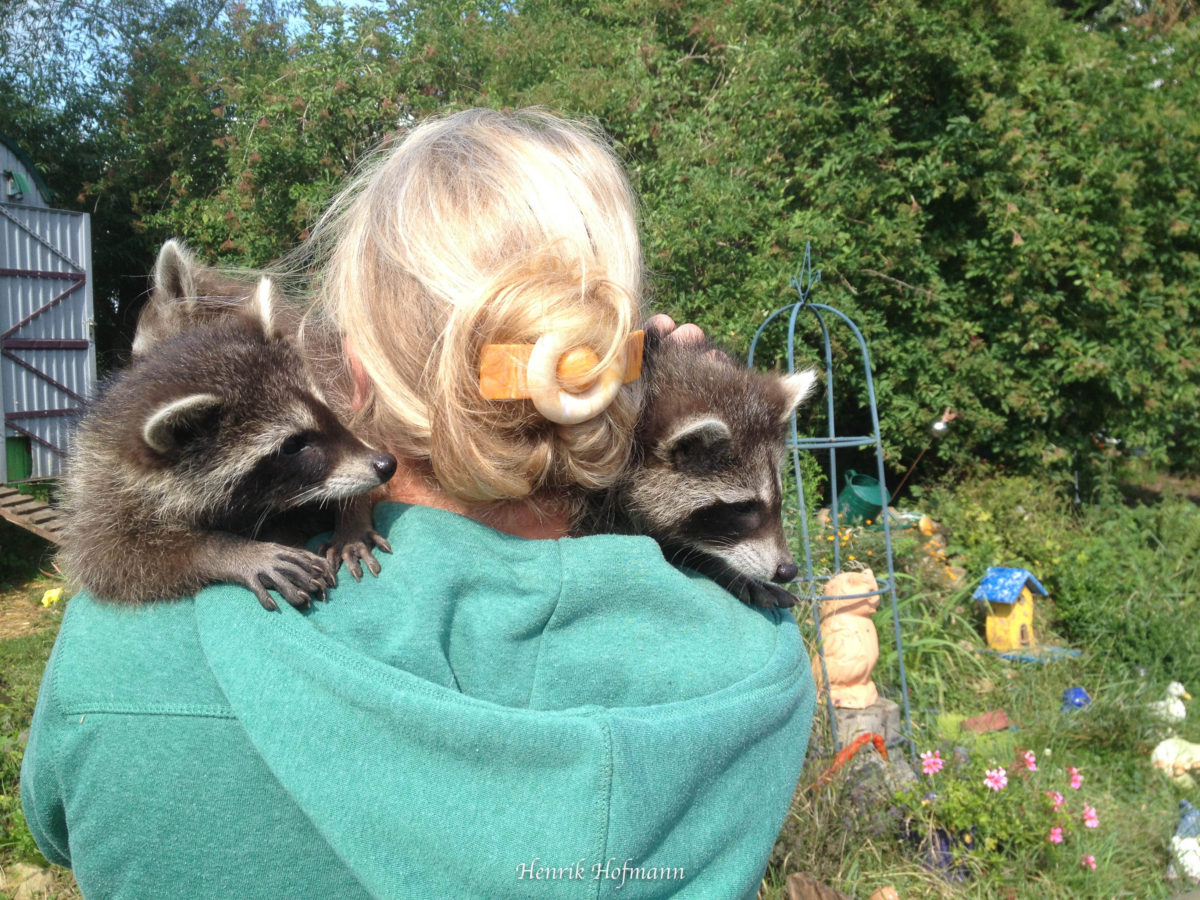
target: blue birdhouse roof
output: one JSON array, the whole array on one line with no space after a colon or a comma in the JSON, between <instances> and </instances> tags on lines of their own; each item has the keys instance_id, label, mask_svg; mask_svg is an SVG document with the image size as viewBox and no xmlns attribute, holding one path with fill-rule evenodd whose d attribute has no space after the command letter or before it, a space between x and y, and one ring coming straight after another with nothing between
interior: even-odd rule
<instances>
[{"instance_id":1,"label":"blue birdhouse roof","mask_svg":"<svg viewBox=\"0 0 1200 900\"><path fill-rule=\"evenodd\" d=\"M979 587L973 595L973 599L984 600L992 603L1013 604L1019 599L1022 589L1028 586L1032 592L1045 596L1047 593L1035 576L1027 570L1020 568L989 567Z\"/></svg>"}]
</instances>

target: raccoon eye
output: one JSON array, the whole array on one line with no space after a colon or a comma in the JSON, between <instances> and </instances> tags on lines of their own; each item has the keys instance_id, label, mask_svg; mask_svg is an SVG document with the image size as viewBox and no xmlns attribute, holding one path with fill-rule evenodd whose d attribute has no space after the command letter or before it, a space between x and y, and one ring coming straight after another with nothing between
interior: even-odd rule
<instances>
[{"instance_id":1,"label":"raccoon eye","mask_svg":"<svg viewBox=\"0 0 1200 900\"><path fill-rule=\"evenodd\" d=\"M284 455L294 455L305 449L309 444L309 437L305 434L296 434L288 437L281 446L279 452Z\"/></svg>"},{"instance_id":2,"label":"raccoon eye","mask_svg":"<svg viewBox=\"0 0 1200 900\"><path fill-rule=\"evenodd\" d=\"M726 505L726 509L729 514L736 515L748 515L756 512L758 505L756 501L743 501Z\"/></svg>"}]
</instances>

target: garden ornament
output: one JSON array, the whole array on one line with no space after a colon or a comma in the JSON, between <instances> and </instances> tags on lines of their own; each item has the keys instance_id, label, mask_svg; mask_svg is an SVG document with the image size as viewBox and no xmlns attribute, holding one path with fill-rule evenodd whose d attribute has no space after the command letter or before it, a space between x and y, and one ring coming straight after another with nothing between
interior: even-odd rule
<instances>
[{"instance_id":1,"label":"garden ornament","mask_svg":"<svg viewBox=\"0 0 1200 900\"><path fill-rule=\"evenodd\" d=\"M1166 699L1149 703L1149 710L1154 718L1171 725L1179 724L1186 719L1186 707L1183 701L1190 700L1191 696L1180 682L1174 681L1167 686Z\"/></svg>"},{"instance_id":2,"label":"garden ornament","mask_svg":"<svg viewBox=\"0 0 1200 900\"><path fill-rule=\"evenodd\" d=\"M940 418L934 421L931 426L931 437L910 466L900 483L894 491L892 499L898 496L912 473L932 444L935 438L939 439L947 434L950 427L950 423L959 418L960 414L954 411L951 407L946 406Z\"/></svg>"},{"instance_id":3,"label":"garden ornament","mask_svg":"<svg viewBox=\"0 0 1200 900\"><path fill-rule=\"evenodd\" d=\"M866 709L878 700L878 691L870 676L879 657L877 630L871 617L879 606L879 587L872 570L846 571L833 576L826 584L820 607L820 638L833 706L854 709ZM814 679L819 686L823 682L820 656L813 659Z\"/></svg>"},{"instance_id":4,"label":"garden ornament","mask_svg":"<svg viewBox=\"0 0 1200 900\"><path fill-rule=\"evenodd\" d=\"M1181 800L1179 805L1180 811L1180 818L1170 842L1172 861L1177 873L1193 884L1200 884L1200 811L1186 800Z\"/></svg>"},{"instance_id":5,"label":"garden ornament","mask_svg":"<svg viewBox=\"0 0 1200 900\"><path fill-rule=\"evenodd\" d=\"M1177 786L1183 788L1193 788L1197 785L1190 772L1200 770L1200 745L1189 742L1180 738L1169 738L1160 742L1151 753L1151 762L1154 768L1161 772Z\"/></svg>"},{"instance_id":6,"label":"garden ornament","mask_svg":"<svg viewBox=\"0 0 1200 900\"><path fill-rule=\"evenodd\" d=\"M887 762L888 756L885 741L882 735L874 733L865 733L859 735L838 753L831 764L816 780L813 785L813 789L817 789L829 783L847 762L855 756L860 749L868 743L872 743L883 760Z\"/></svg>"},{"instance_id":7,"label":"garden ornament","mask_svg":"<svg viewBox=\"0 0 1200 900\"><path fill-rule=\"evenodd\" d=\"M1088 706L1091 702L1091 698L1084 688L1077 686L1064 690L1063 697L1063 703L1059 712L1068 712Z\"/></svg>"},{"instance_id":8,"label":"garden ornament","mask_svg":"<svg viewBox=\"0 0 1200 900\"><path fill-rule=\"evenodd\" d=\"M1046 591L1034 575L1027 570L1020 568L989 567L972 599L986 602L988 612L986 622L986 637L989 648L996 651L1015 651L1036 647L1033 631L1034 607L1034 593L1045 597Z\"/></svg>"}]
</instances>

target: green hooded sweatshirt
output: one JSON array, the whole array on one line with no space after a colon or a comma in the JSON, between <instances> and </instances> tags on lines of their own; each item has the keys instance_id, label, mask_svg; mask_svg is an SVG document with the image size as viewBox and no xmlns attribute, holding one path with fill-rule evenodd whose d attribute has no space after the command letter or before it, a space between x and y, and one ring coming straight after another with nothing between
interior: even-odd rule
<instances>
[{"instance_id":1,"label":"green hooded sweatshirt","mask_svg":"<svg viewBox=\"0 0 1200 900\"><path fill-rule=\"evenodd\" d=\"M499 533L467 518L427 507L381 504L375 518L395 549L378 579L343 580L326 603L269 613L243 588L219 585L189 599L130 608L72 599L45 674L22 771L22 800L31 831L49 860L71 867L85 897L542 898L753 897L791 799L806 751L816 692L795 621L789 613L747 608L708 580L666 564L655 542L637 536L529 541Z\"/></svg>"}]
</instances>

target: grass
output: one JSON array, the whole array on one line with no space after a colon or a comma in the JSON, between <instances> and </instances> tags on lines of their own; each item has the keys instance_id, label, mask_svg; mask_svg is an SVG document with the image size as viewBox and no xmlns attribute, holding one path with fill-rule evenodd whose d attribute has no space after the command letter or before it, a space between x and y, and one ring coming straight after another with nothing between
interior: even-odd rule
<instances>
[{"instance_id":1,"label":"grass","mask_svg":"<svg viewBox=\"0 0 1200 900\"><path fill-rule=\"evenodd\" d=\"M1149 715L1147 703L1161 698L1170 679L1200 689L1200 509L1189 495L1196 490L1175 480L1147 479L1167 489L1161 496L1145 490L1116 490L1076 507L1068 494L1032 479L991 474L914 492L915 503L944 527L944 551L935 543L897 544L899 608L915 740L919 751L939 747L946 756L965 739L948 740L936 727L940 713L972 716L1002 707L1018 728L1010 734L1015 749L1034 749L1042 766L1057 774L1071 764L1084 773L1087 801L1099 810L1100 828L1077 831L1085 845L1059 848L1035 840L1000 842L995 853L960 848L957 856L969 878L956 881L920 863L916 846L905 836L892 782L882 779L869 793L875 815L863 815L861 794L873 775L868 761L855 765L823 790L805 789L829 763L828 725L818 716L804 773L760 895L767 900L785 897L786 875L800 871L858 898L891 883L903 898L1167 898L1177 889L1164 878L1182 790L1171 785L1149 766L1149 752L1169 731ZM1007 662L983 651L983 614L969 597L989 565L1019 566L1034 571L1050 593L1039 602L1034 631L1039 643L1081 648L1081 657L1042 665ZM899 677L887 603L875 616L882 649L874 677L884 693L893 693ZM1087 709L1061 713L1064 689L1082 685L1094 700ZM1176 730L1179 736L1200 744L1200 710ZM1000 816L993 797L980 788L980 818ZM956 587L940 576L947 564L960 565L968 574ZM1096 857L1094 873L1079 864L1083 851ZM844 547L850 553L866 535L855 530ZM1018 829L1031 814L1025 807L1012 826ZM1013 769L1011 757L995 761Z\"/></svg>"},{"instance_id":2,"label":"grass","mask_svg":"<svg viewBox=\"0 0 1200 900\"><path fill-rule=\"evenodd\" d=\"M53 571L48 543L4 521L0 521L0 608L0 869L11 878L25 866L50 869L40 896L79 897L69 870L49 866L35 845L24 820L19 797L20 765L43 671L61 621L63 604L43 608L41 601L46 591L62 584Z\"/></svg>"}]
</instances>

